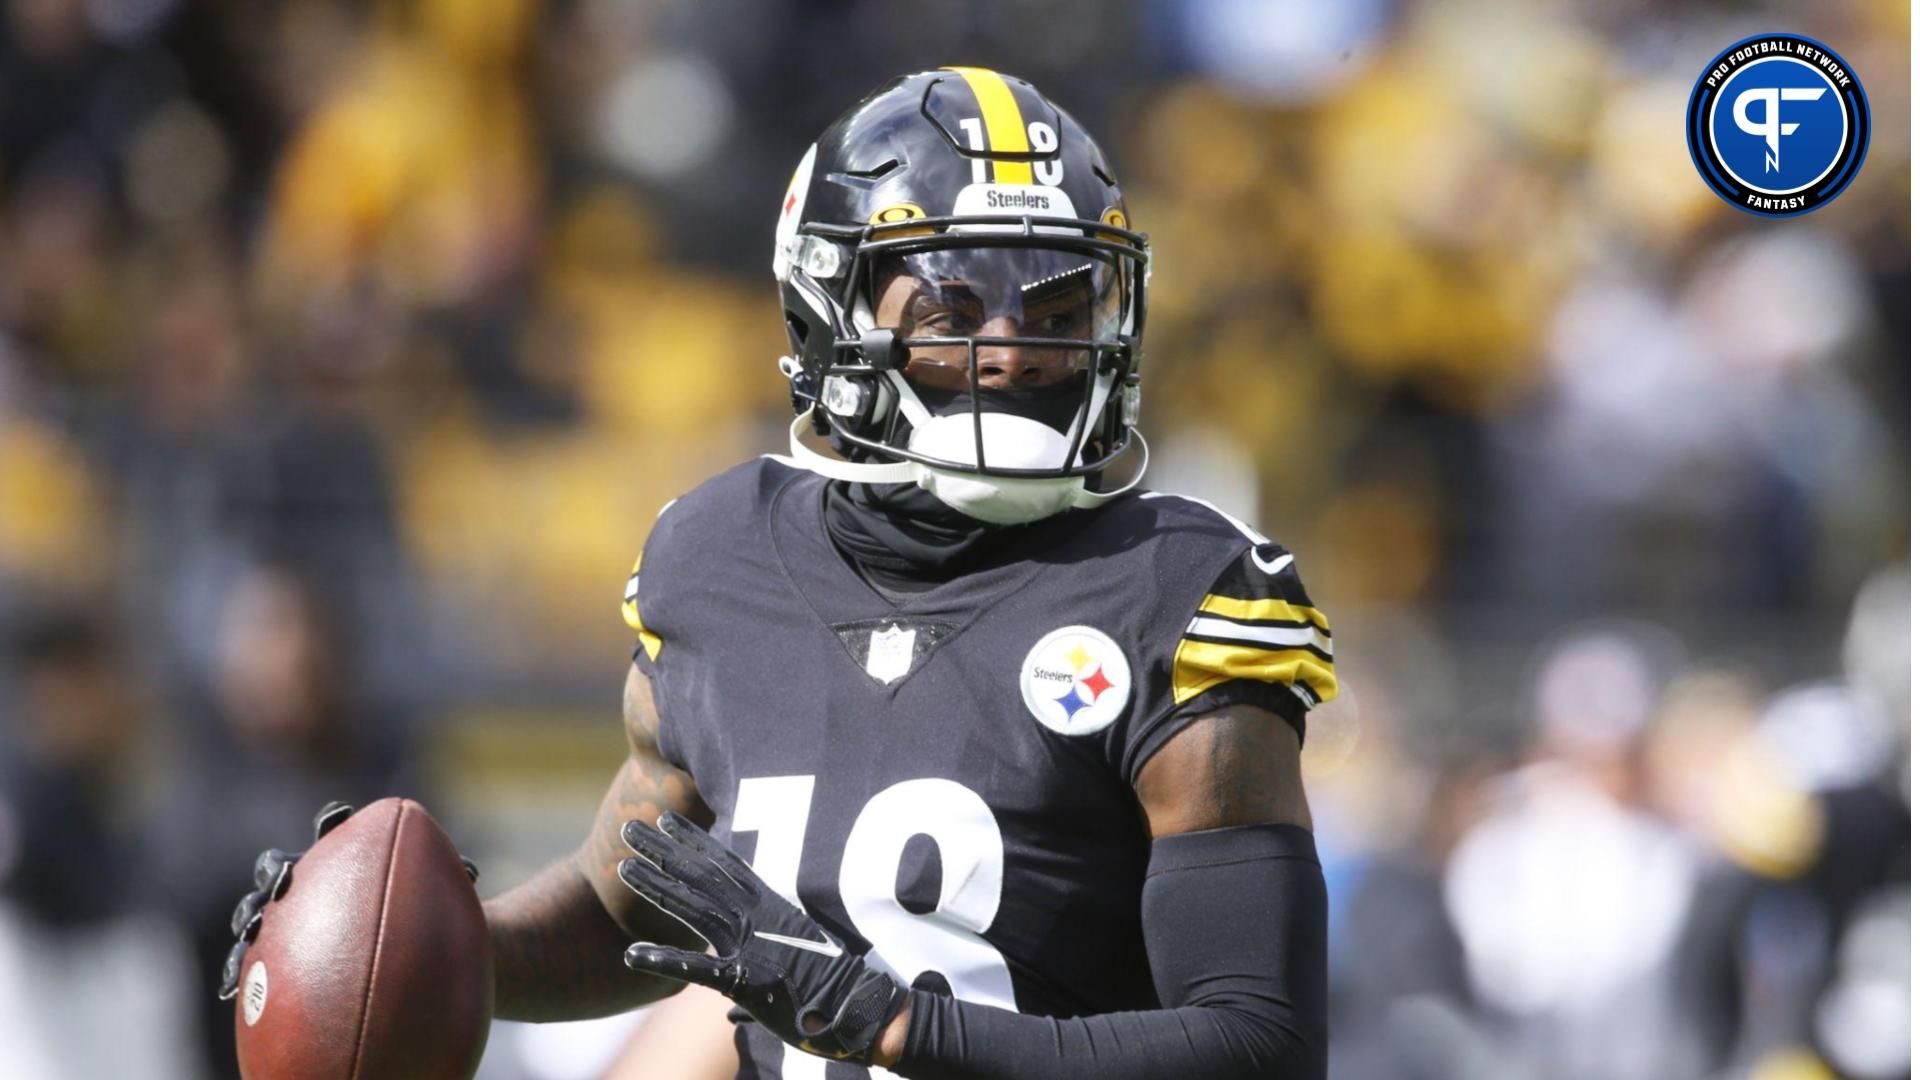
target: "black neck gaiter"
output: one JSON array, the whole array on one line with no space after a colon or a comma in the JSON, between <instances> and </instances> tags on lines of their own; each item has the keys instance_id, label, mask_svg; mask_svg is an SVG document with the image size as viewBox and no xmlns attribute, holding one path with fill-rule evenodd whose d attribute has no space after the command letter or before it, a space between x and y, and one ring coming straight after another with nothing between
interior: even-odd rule
<instances>
[{"instance_id":1,"label":"black neck gaiter","mask_svg":"<svg viewBox=\"0 0 1920 1080\"><path fill-rule=\"evenodd\" d=\"M938 500L934 495L909 482L883 485L836 483L827 485L824 510L826 528L835 547L863 577L886 593L920 593L967 570L995 546L994 539L1005 530L977 520Z\"/></svg>"}]
</instances>

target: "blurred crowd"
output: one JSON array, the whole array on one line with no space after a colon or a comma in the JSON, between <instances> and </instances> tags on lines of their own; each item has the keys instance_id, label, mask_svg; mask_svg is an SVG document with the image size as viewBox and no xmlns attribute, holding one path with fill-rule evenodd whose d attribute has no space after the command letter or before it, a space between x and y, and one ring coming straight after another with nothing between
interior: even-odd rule
<instances>
[{"instance_id":1,"label":"blurred crowd","mask_svg":"<svg viewBox=\"0 0 1920 1080\"><path fill-rule=\"evenodd\" d=\"M886 75L949 63L984 63L1031 79L1103 137L1156 254L1145 378L1155 486L1209 497L1287 543L1339 631L1343 696L1309 726L1308 776L1334 905L1335 1077L1875 1080L1909 1075L1910 6L1896 0L1577 4L1569 0L814 0L3 0L0 21L0 1040L9 1077L229 1076L232 1012L211 1000L229 912L258 849L299 844L322 801L412 793L439 811L495 891L574 844L620 752L615 703L628 644L616 593L659 505L725 466L779 446L787 413L769 249L778 193L813 135ZM1762 221L1722 205L1688 163L1680 117L1698 67L1720 46L1769 29L1814 35L1856 68L1874 113L1870 156L1847 195L1810 217ZM501 1080L593 1076L618 1051L619 1027L557 1039L503 1024L483 1074Z\"/></svg>"}]
</instances>

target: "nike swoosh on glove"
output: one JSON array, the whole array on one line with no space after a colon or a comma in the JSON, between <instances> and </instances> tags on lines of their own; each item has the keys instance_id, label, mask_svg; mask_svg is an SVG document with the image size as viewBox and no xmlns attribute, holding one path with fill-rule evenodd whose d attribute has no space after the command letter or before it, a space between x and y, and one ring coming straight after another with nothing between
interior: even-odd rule
<instances>
[{"instance_id":1,"label":"nike swoosh on glove","mask_svg":"<svg viewBox=\"0 0 1920 1080\"><path fill-rule=\"evenodd\" d=\"M806 913L773 891L732 851L685 818L670 811L660 817L658 830L636 820L625 823L621 836L637 856L621 862L618 873L630 888L707 940L715 955L638 942L627 949L624 959L631 969L710 987L729 997L781 1040L822 1057L868 1061L879 1034L905 1003L908 992L886 973L851 953Z\"/></svg>"}]
</instances>

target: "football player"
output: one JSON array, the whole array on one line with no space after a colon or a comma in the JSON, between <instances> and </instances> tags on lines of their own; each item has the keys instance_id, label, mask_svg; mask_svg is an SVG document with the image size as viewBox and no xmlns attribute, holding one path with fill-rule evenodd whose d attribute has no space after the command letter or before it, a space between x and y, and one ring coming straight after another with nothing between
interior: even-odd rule
<instances>
[{"instance_id":1,"label":"football player","mask_svg":"<svg viewBox=\"0 0 1920 1080\"><path fill-rule=\"evenodd\" d=\"M948 68L893 79L845 114L803 155L780 207L773 262L794 354L781 360L797 413L789 448L717 476L661 512L625 590L624 617L638 636L623 703L629 752L580 851L487 905L501 1016L540 1020L615 1013L696 982L733 999L741 1077L852 1078L877 1065L906 1077L1317 1077L1325 1074L1325 898L1298 761L1307 711L1335 694L1330 631L1283 547L1201 501L1138 489L1148 453L1137 425L1149 260L1106 158L1079 123L1025 82L980 68Z\"/></svg>"}]
</instances>

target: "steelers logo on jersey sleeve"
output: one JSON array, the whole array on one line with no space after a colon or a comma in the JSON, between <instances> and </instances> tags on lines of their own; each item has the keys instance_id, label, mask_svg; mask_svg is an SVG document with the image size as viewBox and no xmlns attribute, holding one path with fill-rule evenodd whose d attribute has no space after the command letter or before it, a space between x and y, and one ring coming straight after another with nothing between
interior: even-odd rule
<instances>
[{"instance_id":1,"label":"steelers logo on jersey sleeve","mask_svg":"<svg viewBox=\"0 0 1920 1080\"><path fill-rule=\"evenodd\" d=\"M1124 653L1109 635L1091 627L1076 625L1055 629L1041 638L1027 654L1018 677L1024 702L1035 719L1048 728L1063 735L1087 735L1106 729L1119 717L1131 694L1131 672Z\"/></svg>"}]
</instances>

